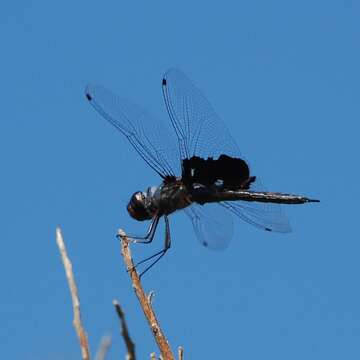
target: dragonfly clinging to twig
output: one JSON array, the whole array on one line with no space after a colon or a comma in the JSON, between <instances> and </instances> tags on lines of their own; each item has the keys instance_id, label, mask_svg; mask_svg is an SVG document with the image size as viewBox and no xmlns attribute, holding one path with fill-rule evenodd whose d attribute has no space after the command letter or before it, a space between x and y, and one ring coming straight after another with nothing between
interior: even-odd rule
<instances>
[{"instance_id":1,"label":"dragonfly clinging to twig","mask_svg":"<svg viewBox=\"0 0 360 360\"><path fill-rule=\"evenodd\" d=\"M124 135L142 158L163 179L159 187L150 187L145 191L138 191L133 194L127 206L129 215L138 221L151 220L146 236L132 239L136 242L150 243L153 239L161 216L165 221L165 240L163 249L140 263L155 258L152 264L145 269L144 273L165 254L170 247L170 229L168 216L174 212L183 209L192 222L196 236L206 247L217 249L225 248L232 236L233 227L231 213L248 223L263 230L285 233L291 231L288 220L281 210L280 204L301 204L319 201L302 196L265 191L258 177L250 173L249 164L241 155L234 139L211 105L201 92L184 73L176 69L170 69L165 74L162 81L163 96L174 132L169 130L168 124L155 120L143 109L127 100L121 98L100 86L88 85L86 89L86 97L95 109Z\"/></svg>"}]
</instances>

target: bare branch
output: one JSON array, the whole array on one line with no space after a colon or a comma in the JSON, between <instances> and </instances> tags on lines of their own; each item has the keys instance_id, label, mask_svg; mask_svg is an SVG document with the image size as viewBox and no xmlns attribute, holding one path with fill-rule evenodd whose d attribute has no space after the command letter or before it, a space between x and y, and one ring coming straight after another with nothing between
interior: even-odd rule
<instances>
[{"instance_id":1,"label":"bare branch","mask_svg":"<svg viewBox=\"0 0 360 360\"><path fill-rule=\"evenodd\" d=\"M179 346L178 349L178 360L183 360L183 347Z\"/></svg>"},{"instance_id":2,"label":"bare branch","mask_svg":"<svg viewBox=\"0 0 360 360\"><path fill-rule=\"evenodd\" d=\"M121 230L119 230L119 235L121 239L121 252L123 257L135 291L135 293L139 301L146 318L149 324L151 330L156 341L163 359L166 360L175 360L174 356L167 340L161 329L151 304L142 287L139 276L134 266L129 245L129 241L125 233Z\"/></svg>"},{"instance_id":3,"label":"bare branch","mask_svg":"<svg viewBox=\"0 0 360 360\"><path fill-rule=\"evenodd\" d=\"M105 360L107 354L112 342L111 336L107 335L102 337L99 348L95 357L95 360Z\"/></svg>"},{"instance_id":4,"label":"bare branch","mask_svg":"<svg viewBox=\"0 0 360 360\"><path fill-rule=\"evenodd\" d=\"M80 302L77 288L75 280L72 269L72 265L67 253L61 230L59 227L56 230L56 239L57 243L61 256L65 270L66 276L70 290L72 301L74 317L73 320L73 324L80 342L80 345L82 357L83 360L90 360L90 354L88 340L87 335L82 325L81 319L80 306Z\"/></svg>"},{"instance_id":5,"label":"bare branch","mask_svg":"<svg viewBox=\"0 0 360 360\"><path fill-rule=\"evenodd\" d=\"M115 308L117 314L120 320L121 326L121 334L125 342L125 343L127 350L127 355L126 359L129 360L134 360L136 359L135 352L135 345L131 338L129 334L128 329L125 318L125 315L118 301L117 300L113 300L113 304Z\"/></svg>"}]
</instances>

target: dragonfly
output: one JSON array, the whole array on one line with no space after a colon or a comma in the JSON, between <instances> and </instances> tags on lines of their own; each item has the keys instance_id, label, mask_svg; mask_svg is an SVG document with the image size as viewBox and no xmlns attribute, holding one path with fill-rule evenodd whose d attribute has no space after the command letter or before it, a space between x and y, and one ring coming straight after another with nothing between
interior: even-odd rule
<instances>
[{"instance_id":1,"label":"dragonfly","mask_svg":"<svg viewBox=\"0 0 360 360\"><path fill-rule=\"evenodd\" d=\"M145 191L137 191L131 197L126 209L130 216L139 221L151 221L145 236L139 237L131 236L132 242L151 243L154 238L160 219L164 218L165 228L164 247L153 255L139 262L137 266L153 258L152 263L140 274L142 275L160 260L170 248L171 243L169 215L182 209L192 222L196 236L203 245L212 249L225 249L233 236L233 215L262 230L283 233L289 233L291 229L288 219L283 213L280 204L302 204L319 201L305 196L266 191L259 178L251 173L248 161L241 155L237 144L230 132L204 95L180 69L169 69L164 75L162 81L163 96L170 122L164 122L154 118L148 111L127 99L118 96L101 86L89 84L85 90L86 98L98 113L122 133L140 156L162 179L161 185L148 187Z\"/></svg>"}]
</instances>

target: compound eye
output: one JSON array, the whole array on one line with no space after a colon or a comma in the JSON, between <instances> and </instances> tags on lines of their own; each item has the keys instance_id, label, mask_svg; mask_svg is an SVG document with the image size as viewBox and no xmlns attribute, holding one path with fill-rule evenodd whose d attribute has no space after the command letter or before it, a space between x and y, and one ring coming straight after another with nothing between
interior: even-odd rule
<instances>
[{"instance_id":1,"label":"compound eye","mask_svg":"<svg viewBox=\"0 0 360 360\"><path fill-rule=\"evenodd\" d=\"M132 200L137 203L139 204L143 204L145 200L145 197L143 193L141 192L135 192L137 193L133 194Z\"/></svg>"},{"instance_id":2,"label":"compound eye","mask_svg":"<svg viewBox=\"0 0 360 360\"><path fill-rule=\"evenodd\" d=\"M135 192L132 196L127 206L128 214L129 212L130 216L140 221L144 220L149 219L149 215L146 210L145 203L145 197L144 193L140 192Z\"/></svg>"}]
</instances>

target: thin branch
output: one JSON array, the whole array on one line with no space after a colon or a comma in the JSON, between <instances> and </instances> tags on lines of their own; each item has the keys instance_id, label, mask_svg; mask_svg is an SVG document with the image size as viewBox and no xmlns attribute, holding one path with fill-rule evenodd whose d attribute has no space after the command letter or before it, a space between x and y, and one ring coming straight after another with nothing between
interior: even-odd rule
<instances>
[{"instance_id":1,"label":"thin branch","mask_svg":"<svg viewBox=\"0 0 360 360\"><path fill-rule=\"evenodd\" d=\"M83 360L90 360L90 355L89 346L88 342L87 335L82 325L81 319L80 304L77 287L76 284L72 269L72 265L67 253L61 230L59 227L56 230L56 239L57 243L61 256L65 270L66 276L70 290L72 301L74 317L73 320L73 324L80 342L80 345L82 357Z\"/></svg>"},{"instance_id":2,"label":"thin branch","mask_svg":"<svg viewBox=\"0 0 360 360\"><path fill-rule=\"evenodd\" d=\"M148 322L163 359L166 360L176 360L172 352L168 342L164 334L161 329L151 304L142 287L139 276L135 268L134 263L132 259L131 252L129 246L129 240L126 235L122 230L119 230L119 235L121 239L121 253L123 257L135 291L135 293L139 301L145 316Z\"/></svg>"},{"instance_id":3,"label":"thin branch","mask_svg":"<svg viewBox=\"0 0 360 360\"><path fill-rule=\"evenodd\" d=\"M178 349L178 360L183 360L183 347L179 346Z\"/></svg>"},{"instance_id":4,"label":"thin branch","mask_svg":"<svg viewBox=\"0 0 360 360\"><path fill-rule=\"evenodd\" d=\"M135 352L135 345L130 336L129 333L125 318L125 315L118 301L117 300L113 300L113 304L115 308L117 314L120 320L121 326L121 334L125 342L125 343L127 350L127 355L126 359L129 360L134 360L136 359Z\"/></svg>"},{"instance_id":5,"label":"thin branch","mask_svg":"<svg viewBox=\"0 0 360 360\"><path fill-rule=\"evenodd\" d=\"M107 335L102 337L99 348L96 355L95 360L105 360L107 354L112 342L111 336Z\"/></svg>"}]
</instances>

